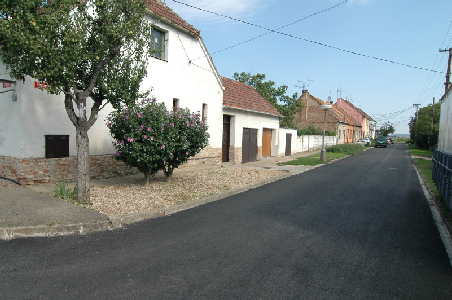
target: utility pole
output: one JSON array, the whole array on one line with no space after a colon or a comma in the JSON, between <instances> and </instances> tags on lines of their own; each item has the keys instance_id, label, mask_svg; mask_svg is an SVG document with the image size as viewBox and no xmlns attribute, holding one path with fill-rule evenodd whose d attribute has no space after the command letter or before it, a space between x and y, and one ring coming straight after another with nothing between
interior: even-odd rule
<instances>
[{"instance_id":1,"label":"utility pole","mask_svg":"<svg viewBox=\"0 0 452 300\"><path fill-rule=\"evenodd\" d=\"M412 105L416 107L416 125L415 138L414 143L415 141L415 146L417 149L417 139L418 131L419 123L418 121L419 117L418 110L418 106L422 104L414 104Z\"/></svg>"},{"instance_id":2,"label":"utility pole","mask_svg":"<svg viewBox=\"0 0 452 300\"><path fill-rule=\"evenodd\" d=\"M448 48L450 49L439 50L439 52L449 52L448 62L448 66L446 76L445 88L445 92L446 94L449 88L451 83L450 82L450 74L452 65L452 48Z\"/></svg>"}]
</instances>

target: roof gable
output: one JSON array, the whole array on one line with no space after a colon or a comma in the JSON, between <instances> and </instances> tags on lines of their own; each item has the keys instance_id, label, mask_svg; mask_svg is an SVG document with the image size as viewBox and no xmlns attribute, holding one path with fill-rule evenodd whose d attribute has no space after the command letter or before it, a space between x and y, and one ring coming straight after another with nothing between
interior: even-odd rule
<instances>
[{"instance_id":1,"label":"roof gable","mask_svg":"<svg viewBox=\"0 0 452 300\"><path fill-rule=\"evenodd\" d=\"M223 105L230 108L235 108L247 110L260 113L268 114L276 116L283 116L270 103L251 86L222 76L222 82L225 89L223 93Z\"/></svg>"},{"instance_id":2,"label":"roof gable","mask_svg":"<svg viewBox=\"0 0 452 300\"><path fill-rule=\"evenodd\" d=\"M191 34L197 36L201 35L199 30L198 30L188 23L176 13L164 3L159 0L147 0L146 5L149 11L158 17L164 19L168 23L184 29Z\"/></svg>"}]
</instances>

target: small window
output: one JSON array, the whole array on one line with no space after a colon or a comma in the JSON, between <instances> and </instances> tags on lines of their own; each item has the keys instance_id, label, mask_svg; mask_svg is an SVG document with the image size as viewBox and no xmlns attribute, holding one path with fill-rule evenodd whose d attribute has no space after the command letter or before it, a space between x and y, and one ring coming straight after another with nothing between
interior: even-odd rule
<instances>
[{"instance_id":1,"label":"small window","mask_svg":"<svg viewBox=\"0 0 452 300\"><path fill-rule=\"evenodd\" d=\"M173 98L173 103L172 107L173 111L176 111L179 107L179 99L175 98Z\"/></svg>"},{"instance_id":2,"label":"small window","mask_svg":"<svg viewBox=\"0 0 452 300\"><path fill-rule=\"evenodd\" d=\"M151 32L151 48L152 52L151 55L156 58L163 59L161 60L166 60L165 53L165 32L162 31L152 27Z\"/></svg>"},{"instance_id":3,"label":"small window","mask_svg":"<svg viewBox=\"0 0 452 300\"><path fill-rule=\"evenodd\" d=\"M202 122L205 124L207 124L207 104L203 103L202 108Z\"/></svg>"},{"instance_id":4,"label":"small window","mask_svg":"<svg viewBox=\"0 0 452 300\"><path fill-rule=\"evenodd\" d=\"M69 157L69 135L45 135L45 157L48 158L54 158Z\"/></svg>"}]
</instances>

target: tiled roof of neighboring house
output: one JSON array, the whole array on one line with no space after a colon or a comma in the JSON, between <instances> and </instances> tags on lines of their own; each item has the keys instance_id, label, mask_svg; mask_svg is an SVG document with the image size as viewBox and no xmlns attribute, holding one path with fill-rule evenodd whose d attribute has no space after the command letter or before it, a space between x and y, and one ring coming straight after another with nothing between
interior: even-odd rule
<instances>
[{"instance_id":1,"label":"tiled roof of neighboring house","mask_svg":"<svg viewBox=\"0 0 452 300\"><path fill-rule=\"evenodd\" d=\"M192 34L196 36L200 36L200 31L195 28L189 24L171 9L164 3L159 0L147 0L146 7L152 12L159 17L163 18L168 22L176 25L186 30Z\"/></svg>"},{"instance_id":2,"label":"tiled roof of neighboring house","mask_svg":"<svg viewBox=\"0 0 452 300\"><path fill-rule=\"evenodd\" d=\"M358 126L362 126L362 124L361 124L357 121L349 114L346 111L339 107L335 105L333 105L333 108L339 112L343 117L343 119L342 121L347 123L351 125Z\"/></svg>"},{"instance_id":3,"label":"tiled roof of neighboring house","mask_svg":"<svg viewBox=\"0 0 452 300\"><path fill-rule=\"evenodd\" d=\"M365 118L370 119L371 121L375 121L373 119L362 110L353 105L350 101L343 99L341 99L353 108L358 112L362 114Z\"/></svg>"},{"instance_id":4,"label":"tiled roof of neighboring house","mask_svg":"<svg viewBox=\"0 0 452 300\"><path fill-rule=\"evenodd\" d=\"M225 107L242 109L257 112L278 116L283 116L272 105L251 86L245 84L228 78L222 77L222 82L225 89L223 93L223 104Z\"/></svg>"},{"instance_id":5,"label":"tiled roof of neighboring house","mask_svg":"<svg viewBox=\"0 0 452 300\"><path fill-rule=\"evenodd\" d=\"M329 113L335 117L339 122L343 122L352 125L356 125L357 123L352 117L343 110L334 105L332 105L332 109L328 110L328 114ZM323 100L312 95L308 93L308 97L309 96L319 104L319 106L323 105L324 104L331 104L330 102L326 101Z\"/></svg>"}]
</instances>

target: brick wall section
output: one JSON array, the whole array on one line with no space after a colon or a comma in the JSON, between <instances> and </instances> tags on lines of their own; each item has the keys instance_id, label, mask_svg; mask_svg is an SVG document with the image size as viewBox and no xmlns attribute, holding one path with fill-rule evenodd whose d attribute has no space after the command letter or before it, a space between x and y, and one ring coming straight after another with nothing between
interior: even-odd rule
<instances>
[{"instance_id":1,"label":"brick wall section","mask_svg":"<svg viewBox=\"0 0 452 300\"><path fill-rule=\"evenodd\" d=\"M24 185L38 183L57 182L61 180L75 181L77 177L77 157L55 158L48 159L44 158L34 158L24 159L2 156L0 156L0 177L12 179ZM139 173L135 168L131 168L127 166L121 161L114 159L113 155L97 155L95 156L90 156L90 170L91 178L106 178L129 175ZM210 148L206 148L179 168L198 165L221 165L221 149Z\"/></svg>"}]
</instances>

